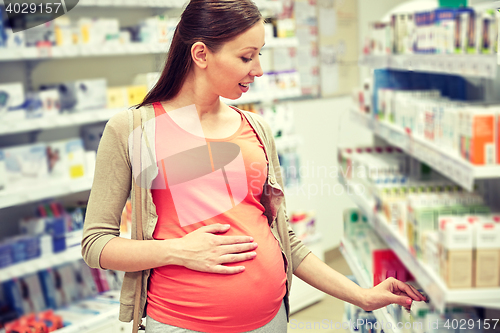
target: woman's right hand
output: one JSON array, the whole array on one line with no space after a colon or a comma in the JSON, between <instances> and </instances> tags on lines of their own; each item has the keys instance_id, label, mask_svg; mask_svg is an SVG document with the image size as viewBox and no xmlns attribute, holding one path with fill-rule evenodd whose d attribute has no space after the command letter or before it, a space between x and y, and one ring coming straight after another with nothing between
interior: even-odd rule
<instances>
[{"instance_id":1,"label":"woman's right hand","mask_svg":"<svg viewBox=\"0 0 500 333\"><path fill-rule=\"evenodd\" d=\"M256 252L246 252L256 249L258 245L253 242L253 238L249 236L230 236L216 235L219 233L224 233L228 231L231 226L227 224L211 224L213 225L203 226L179 239L171 239L174 260L171 264L180 265L193 270L204 272L224 274L233 274L243 272L246 268L243 266L229 266L223 265L229 263L234 263L252 259L256 257Z\"/></svg>"}]
</instances>

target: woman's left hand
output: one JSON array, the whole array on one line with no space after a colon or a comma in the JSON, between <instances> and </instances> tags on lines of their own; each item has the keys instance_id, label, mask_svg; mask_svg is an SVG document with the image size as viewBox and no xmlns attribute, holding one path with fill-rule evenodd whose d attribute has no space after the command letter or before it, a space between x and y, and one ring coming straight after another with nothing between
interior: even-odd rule
<instances>
[{"instance_id":1,"label":"woman's left hand","mask_svg":"<svg viewBox=\"0 0 500 333\"><path fill-rule=\"evenodd\" d=\"M402 306L409 310L413 301L428 301L425 297L412 286L391 277L390 277L371 289L366 289L364 310L369 311L381 308L394 303Z\"/></svg>"}]
</instances>

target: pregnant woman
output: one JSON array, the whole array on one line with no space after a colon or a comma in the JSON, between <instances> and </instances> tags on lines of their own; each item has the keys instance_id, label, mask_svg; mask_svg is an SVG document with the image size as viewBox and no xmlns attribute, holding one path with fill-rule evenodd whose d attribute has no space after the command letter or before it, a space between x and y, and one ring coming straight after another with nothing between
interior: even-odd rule
<instances>
[{"instance_id":1,"label":"pregnant woman","mask_svg":"<svg viewBox=\"0 0 500 333\"><path fill-rule=\"evenodd\" d=\"M370 311L395 302L408 308L413 301L421 301L425 298L410 286L391 278L371 289L363 289L322 262L303 245L288 225L280 168L271 129L260 116L224 104L219 98L237 99L249 90L249 84L263 74L258 55L264 44L264 21L255 4L249 0L192 0L188 4L175 31L164 69L158 82L139 106L117 114L107 124L98 149L94 182L89 199L84 230L82 255L90 267L126 271L121 294L120 321L131 321L135 313L138 318L146 317L146 332L286 332L289 310L288 298L293 274L326 293ZM131 240L118 237L122 210L130 194L132 199L133 233Z\"/></svg>"}]
</instances>

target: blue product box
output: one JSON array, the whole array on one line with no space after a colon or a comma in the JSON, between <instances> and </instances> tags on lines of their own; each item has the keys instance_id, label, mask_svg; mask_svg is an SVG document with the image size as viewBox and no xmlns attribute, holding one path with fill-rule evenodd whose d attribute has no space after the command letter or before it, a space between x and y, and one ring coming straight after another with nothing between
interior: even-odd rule
<instances>
[{"instance_id":1,"label":"blue product box","mask_svg":"<svg viewBox=\"0 0 500 333\"><path fill-rule=\"evenodd\" d=\"M54 277L51 273L52 268L47 270L43 270L38 272L39 277L44 297L45 302L48 308L57 309L59 306L56 299L56 294Z\"/></svg>"},{"instance_id":2,"label":"blue product box","mask_svg":"<svg viewBox=\"0 0 500 333\"><path fill-rule=\"evenodd\" d=\"M7 242L4 242L0 243L0 268L3 268L12 265L14 262L12 244Z\"/></svg>"},{"instance_id":3,"label":"blue product box","mask_svg":"<svg viewBox=\"0 0 500 333\"><path fill-rule=\"evenodd\" d=\"M5 10L3 6L0 6L0 47L5 47L6 45L7 37L5 29L6 29L5 25L4 24L4 18Z\"/></svg>"},{"instance_id":4,"label":"blue product box","mask_svg":"<svg viewBox=\"0 0 500 333\"><path fill-rule=\"evenodd\" d=\"M61 236L65 234L66 232L66 222L64 217L50 217L52 218L47 218L46 221L45 231L50 234L54 236Z\"/></svg>"},{"instance_id":5,"label":"blue product box","mask_svg":"<svg viewBox=\"0 0 500 333\"><path fill-rule=\"evenodd\" d=\"M25 313L23 305L23 299L21 291L18 284L14 280L10 280L3 283L3 291L8 304L10 304L13 311L17 316L21 316Z\"/></svg>"}]
</instances>

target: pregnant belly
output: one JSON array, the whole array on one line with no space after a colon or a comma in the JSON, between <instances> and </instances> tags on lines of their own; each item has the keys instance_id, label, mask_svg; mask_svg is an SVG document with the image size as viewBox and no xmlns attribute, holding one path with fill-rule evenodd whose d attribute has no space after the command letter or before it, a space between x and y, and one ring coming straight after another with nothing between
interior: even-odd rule
<instances>
[{"instance_id":1,"label":"pregnant belly","mask_svg":"<svg viewBox=\"0 0 500 333\"><path fill-rule=\"evenodd\" d=\"M159 321L173 325L192 329L184 323L193 323L208 328L204 325L219 327L242 327L270 319L275 315L280 306L286 291L286 277L283 260L280 248L273 236L269 233L272 238L257 239L259 246L256 251L257 255L254 259L229 265L244 265L246 270L241 273L227 275L194 271L181 266L165 266L153 270L150 279L148 294L148 314ZM191 326L199 330L200 326Z\"/></svg>"}]
</instances>

